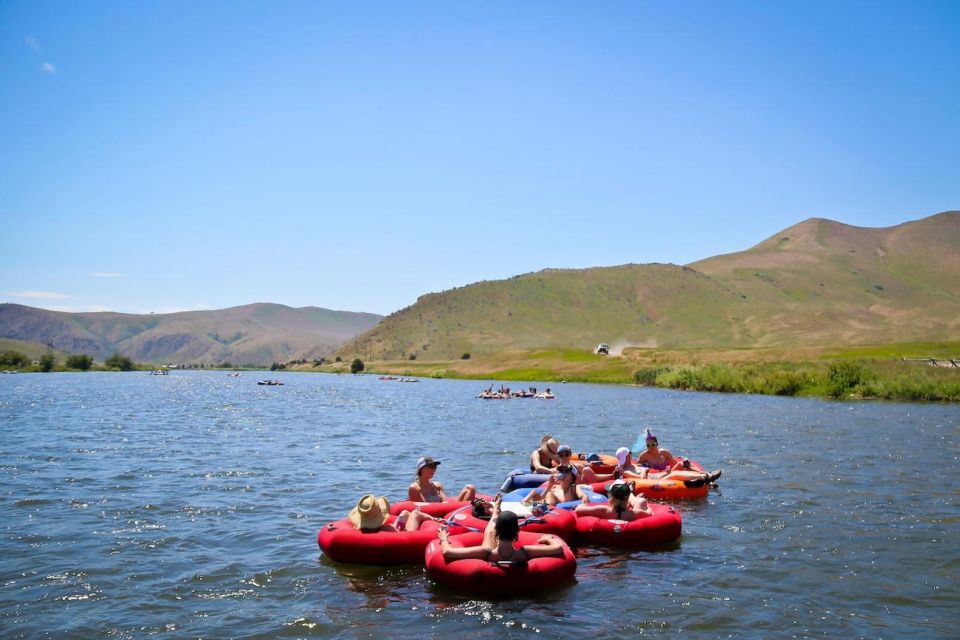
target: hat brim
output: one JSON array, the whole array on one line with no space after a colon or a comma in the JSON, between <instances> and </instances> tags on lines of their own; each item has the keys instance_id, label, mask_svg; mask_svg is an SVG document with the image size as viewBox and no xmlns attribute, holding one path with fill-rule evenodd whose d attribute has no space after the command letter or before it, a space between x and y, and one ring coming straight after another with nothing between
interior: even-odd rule
<instances>
[{"instance_id":1,"label":"hat brim","mask_svg":"<svg viewBox=\"0 0 960 640\"><path fill-rule=\"evenodd\" d=\"M355 528L360 529L379 529L386 521L389 515L390 506L389 502L385 496L381 496L375 499L376 506L379 507L379 512L375 509L366 514L361 513L359 504L348 513L348 519Z\"/></svg>"}]
</instances>

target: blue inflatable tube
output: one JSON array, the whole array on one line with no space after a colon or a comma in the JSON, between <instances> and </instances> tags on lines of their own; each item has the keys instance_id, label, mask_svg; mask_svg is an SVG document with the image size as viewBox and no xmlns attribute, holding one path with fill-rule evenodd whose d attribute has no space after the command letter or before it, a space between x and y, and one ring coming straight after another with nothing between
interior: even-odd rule
<instances>
[{"instance_id":1,"label":"blue inflatable tube","mask_svg":"<svg viewBox=\"0 0 960 640\"><path fill-rule=\"evenodd\" d=\"M509 474L500 488L501 493L507 493L520 488L532 489L540 486L549 479L550 474L540 474L527 472L522 469L516 469Z\"/></svg>"},{"instance_id":2,"label":"blue inflatable tube","mask_svg":"<svg viewBox=\"0 0 960 640\"><path fill-rule=\"evenodd\" d=\"M503 495L502 502L522 502L534 487L516 489ZM589 494L589 503L607 503L607 497L591 490L589 486L581 485L581 490ZM580 499L555 505L559 508L567 510L572 510L578 505L583 503Z\"/></svg>"}]
</instances>

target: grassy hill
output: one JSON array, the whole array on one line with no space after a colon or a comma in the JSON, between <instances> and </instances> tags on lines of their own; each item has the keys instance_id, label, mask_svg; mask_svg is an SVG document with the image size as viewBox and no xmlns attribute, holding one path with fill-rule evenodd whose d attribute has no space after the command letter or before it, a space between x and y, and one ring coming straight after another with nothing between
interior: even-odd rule
<instances>
[{"instance_id":1,"label":"grassy hill","mask_svg":"<svg viewBox=\"0 0 960 640\"><path fill-rule=\"evenodd\" d=\"M577 270L548 270L422 296L416 303L385 318L379 325L342 346L336 353L344 358L360 357L366 361L417 359L440 360L524 350L549 349L588 349L602 341L616 348L746 348L814 345L877 344L960 339L960 217L956 211L888 228L861 228L815 218L791 227L746 251L709 258L689 265L639 264Z\"/></svg>"},{"instance_id":2,"label":"grassy hill","mask_svg":"<svg viewBox=\"0 0 960 640\"><path fill-rule=\"evenodd\" d=\"M0 352L7 351L16 351L25 355L31 360L39 360L41 356L45 355L48 351L47 345L40 343L28 341L0 338ZM65 358L67 354L61 350L54 349L52 354L56 358L61 361Z\"/></svg>"},{"instance_id":3,"label":"grassy hill","mask_svg":"<svg viewBox=\"0 0 960 640\"><path fill-rule=\"evenodd\" d=\"M768 239L747 251L710 258L689 265L698 271L726 283L751 301L751 315L744 319L745 332L756 337L757 345L840 344L870 344L956 338L960 333L960 213L952 212L884 229L859 228L821 219L809 219Z\"/></svg>"},{"instance_id":4,"label":"grassy hill","mask_svg":"<svg viewBox=\"0 0 960 640\"><path fill-rule=\"evenodd\" d=\"M111 313L64 313L11 304L0 304L0 337L50 344L66 353L88 353L100 361L117 351L139 362L170 363L201 363L212 365L230 362L236 365L264 365L296 359L310 359L327 355L340 344L377 323L382 317L375 314L334 311L313 307L295 309L281 305L260 303L219 310L143 315Z\"/></svg>"}]
</instances>

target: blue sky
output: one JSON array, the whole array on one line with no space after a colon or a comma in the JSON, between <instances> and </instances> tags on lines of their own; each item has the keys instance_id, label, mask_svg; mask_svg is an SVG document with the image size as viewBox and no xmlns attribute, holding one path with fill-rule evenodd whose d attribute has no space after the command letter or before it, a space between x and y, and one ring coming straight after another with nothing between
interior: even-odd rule
<instances>
[{"instance_id":1,"label":"blue sky","mask_svg":"<svg viewBox=\"0 0 960 640\"><path fill-rule=\"evenodd\" d=\"M388 2L64 2L0 1L0 218L4 241L0 257L0 301L72 311L160 312L266 302L390 314L425 293L557 266L567 268L651 262L683 263L746 248L807 217L824 217L859 226L890 226L960 206L960 2Z\"/></svg>"}]
</instances>

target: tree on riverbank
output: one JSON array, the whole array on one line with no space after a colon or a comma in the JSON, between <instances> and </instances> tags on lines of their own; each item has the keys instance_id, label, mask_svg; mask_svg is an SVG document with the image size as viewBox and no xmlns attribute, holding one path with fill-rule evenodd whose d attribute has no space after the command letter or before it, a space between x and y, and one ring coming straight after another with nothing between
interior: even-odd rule
<instances>
[{"instance_id":1,"label":"tree on riverbank","mask_svg":"<svg viewBox=\"0 0 960 640\"><path fill-rule=\"evenodd\" d=\"M0 366L25 367L30 364L29 358L24 354L18 351L12 350L7 350L0 353Z\"/></svg>"},{"instance_id":2,"label":"tree on riverbank","mask_svg":"<svg viewBox=\"0 0 960 640\"><path fill-rule=\"evenodd\" d=\"M44 354L39 360L39 365L40 371L44 372L48 372L52 370L54 366L56 361L53 355L49 354Z\"/></svg>"},{"instance_id":3,"label":"tree on riverbank","mask_svg":"<svg viewBox=\"0 0 960 640\"><path fill-rule=\"evenodd\" d=\"M93 357L87 354L72 354L67 357L65 363L68 368L87 371L91 368L93 361Z\"/></svg>"},{"instance_id":4,"label":"tree on riverbank","mask_svg":"<svg viewBox=\"0 0 960 640\"><path fill-rule=\"evenodd\" d=\"M135 365L131 359L116 352L104 361L104 366L110 369L118 369L122 371L130 371L135 369Z\"/></svg>"}]
</instances>

